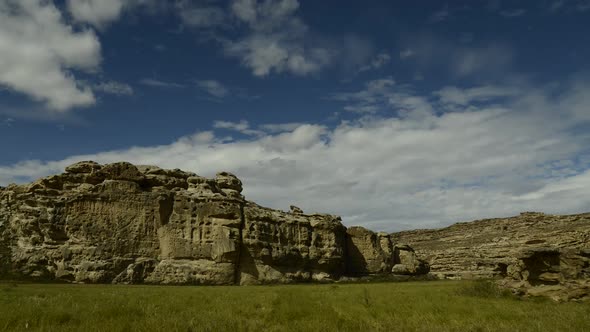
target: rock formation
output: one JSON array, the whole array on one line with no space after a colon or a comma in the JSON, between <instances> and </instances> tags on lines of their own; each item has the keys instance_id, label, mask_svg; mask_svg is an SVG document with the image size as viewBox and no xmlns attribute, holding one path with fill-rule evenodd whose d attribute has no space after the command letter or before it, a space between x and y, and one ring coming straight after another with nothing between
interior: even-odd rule
<instances>
[{"instance_id":1,"label":"rock formation","mask_svg":"<svg viewBox=\"0 0 590 332\"><path fill-rule=\"evenodd\" d=\"M573 249L537 248L524 250L518 254L516 262L507 267L507 277L500 284L513 290L516 294L528 296L546 296L558 301L581 300L590 300L590 249L577 250Z\"/></svg>"},{"instance_id":2,"label":"rock formation","mask_svg":"<svg viewBox=\"0 0 590 332\"><path fill-rule=\"evenodd\" d=\"M430 263L431 273L442 279L465 279L502 277L507 276L508 267L517 262L522 250L544 247L548 247L556 249L581 249L590 248L590 213L586 214L559 216L530 212L526 212L515 217L507 218L489 219L455 224L446 228L436 229L407 231L391 234L393 241L399 243L407 243L413 247L417 255Z\"/></svg>"},{"instance_id":3,"label":"rock formation","mask_svg":"<svg viewBox=\"0 0 590 332\"><path fill-rule=\"evenodd\" d=\"M499 284L510 289L517 294L525 296L546 296L558 301L569 300L590 300L590 214L585 214L562 216L547 215L542 213L526 212L515 217L500 219L490 219L456 224L445 228L432 230L418 230L395 233L391 235L393 241L408 243L415 249L416 253L430 264L432 275L442 279L459 279L492 278L501 279Z\"/></svg>"},{"instance_id":4,"label":"rock formation","mask_svg":"<svg viewBox=\"0 0 590 332\"><path fill-rule=\"evenodd\" d=\"M396 246L388 234L379 234L360 228L345 229L339 217L325 214L306 214L294 205L289 213L265 208L243 199L241 181L231 173L223 172L211 179L177 169L168 170L153 166L136 166L123 162L104 165L88 161L68 166L64 174L46 177L27 185L11 185L0 189L0 276L13 279L24 278L92 283L200 284L216 285L329 281L348 275L390 274L392 270L405 274L428 273L428 266L417 258L413 250L405 246Z\"/></svg>"}]
</instances>

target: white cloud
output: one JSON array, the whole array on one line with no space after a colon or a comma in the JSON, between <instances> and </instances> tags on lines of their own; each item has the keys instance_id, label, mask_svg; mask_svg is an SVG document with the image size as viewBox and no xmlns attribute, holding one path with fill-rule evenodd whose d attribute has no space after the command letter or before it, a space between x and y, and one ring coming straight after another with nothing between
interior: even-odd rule
<instances>
[{"instance_id":1,"label":"white cloud","mask_svg":"<svg viewBox=\"0 0 590 332\"><path fill-rule=\"evenodd\" d=\"M217 98L221 98L226 97L229 93L229 89L227 88L221 83L215 80L196 80L195 83L199 89L203 90L210 95Z\"/></svg>"},{"instance_id":2,"label":"white cloud","mask_svg":"<svg viewBox=\"0 0 590 332\"><path fill-rule=\"evenodd\" d=\"M89 30L75 31L63 21L61 13L52 2L37 0L1 0L0 8L0 84L46 104L48 108L57 111L66 111L72 108L89 106L95 104L95 98L91 90L80 85L71 70L95 71L101 62L100 44L95 34Z\"/></svg>"},{"instance_id":3,"label":"white cloud","mask_svg":"<svg viewBox=\"0 0 590 332\"><path fill-rule=\"evenodd\" d=\"M119 82L111 81L103 82L96 84L93 88L95 91L99 91L104 93L118 95L133 95L134 91L132 87L128 84Z\"/></svg>"},{"instance_id":4,"label":"white cloud","mask_svg":"<svg viewBox=\"0 0 590 332\"><path fill-rule=\"evenodd\" d=\"M245 135L256 136L264 135L264 131L256 130L251 128L249 122L245 120L241 120L240 122L222 121L215 121L212 128L219 129L224 129L238 132Z\"/></svg>"},{"instance_id":5,"label":"white cloud","mask_svg":"<svg viewBox=\"0 0 590 332\"><path fill-rule=\"evenodd\" d=\"M76 21L89 23L97 28L101 29L120 18L124 11L142 6L152 8L156 8L156 5L160 5L160 11L165 5L166 1L156 0L67 0L67 9Z\"/></svg>"},{"instance_id":6,"label":"white cloud","mask_svg":"<svg viewBox=\"0 0 590 332\"><path fill-rule=\"evenodd\" d=\"M362 90L354 92L342 92L331 95L331 99L347 103L343 109L350 112L359 113L371 113L386 112L390 114L394 111L401 116L407 116L411 111L414 117L420 114L428 114L432 113L432 108L427 100L423 97L414 95L408 90L407 86L396 86L395 81L390 77L373 80L367 82Z\"/></svg>"},{"instance_id":7,"label":"white cloud","mask_svg":"<svg viewBox=\"0 0 590 332\"><path fill-rule=\"evenodd\" d=\"M237 39L223 39L224 48L227 55L239 58L245 66L251 69L255 76L266 76L273 72L279 73L288 72L298 75L305 75L319 71L323 67L329 64L332 60L332 51L317 45L311 45L305 38L309 28L295 15L300 3L296 0L270 0L262 2L251 0L233 0L231 8L232 13L240 23L247 27L247 34Z\"/></svg>"},{"instance_id":8,"label":"white cloud","mask_svg":"<svg viewBox=\"0 0 590 332\"><path fill-rule=\"evenodd\" d=\"M462 89L452 86L446 87L434 93L436 95L440 98L440 101L446 104L467 105L474 102L482 102L505 97L512 97L521 93L513 87L507 87L491 86L487 86L481 86L472 88Z\"/></svg>"},{"instance_id":9,"label":"white cloud","mask_svg":"<svg viewBox=\"0 0 590 332\"><path fill-rule=\"evenodd\" d=\"M226 12L221 8L211 5L206 2L196 2L185 0L177 2L176 7L182 21L187 25L200 28L210 28L225 25L227 18Z\"/></svg>"},{"instance_id":10,"label":"white cloud","mask_svg":"<svg viewBox=\"0 0 590 332\"><path fill-rule=\"evenodd\" d=\"M179 83L173 82L168 82L155 79L148 78L144 78L139 81L140 84L152 87L163 88L183 88L186 86L184 85Z\"/></svg>"},{"instance_id":11,"label":"white cloud","mask_svg":"<svg viewBox=\"0 0 590 332\"><path fill-rule=\"evenodd\" d=\"M119 18L125 5L131 1L121 0L67 0L67 6L68 10L77 21L86 22L98 27L101 27Z\"/></svg>"},{"instance_id":12,"label":"white cloud","mask_svg":"<svg viewBox=\"0 0 590 332\"><path fill-rule=\"evenodd\" d=\"M267 134L287 133L295 131L296 129L305 125L305 123L286 123L264 124L257 126L257 129L252 128L249 122L245 120L242 120L238 122L224 121L215 121L212 128L218 129L222 129L234 131L238 132L244 135L253 136L263 136Z\"/></svg>"},{"instance_id":13,"label":"white cloud","mask_svg":"<svg viewBox=\"0 0 590 332\"><path fill-rule=\"evenodd\" d=\"M88 155L73 156L64 160L47 162L28 161L8 166L0 166L0 184L23 178L32 179L47 174L61 172L65 166L79 160L96 160L103 163L124 160L140 164L155 164L169 168L183 168L208 177L221 170L232 171L244 181L246 198L271 207L286 209L292 203L309 212L319 211L340 214L347 225L362 225L378 230L395 230L448 225L453 222L488 217L507 216L530 210L552 213L573 213L586 211L590 205L590 179L588 147L590 137L569 129L590 124L590 119L578 117L576 107L581 107L589 101L581 97L590 93L590 85L581 83L563 86L565 92L518 86L520 93L498 103L457 105L451 112L441 104L438 95L414 95L407 89L391 90L397 87L390 78L365 84L365 90L381 91L382 109L408 108L404 115L364 116L354 121L346 121L331 129L319 124L252 126L246 121L234 122L216 122L214 128L247 133L245 138L228 140L225 132L203 132L182 138L170 144L151 147L137 147ZM359 93L342 96L342 101L354 102L355 98L371 98L371 94ZM477 88L463 90L461 95L473 96Z\"/></svg>"}]
</instances>

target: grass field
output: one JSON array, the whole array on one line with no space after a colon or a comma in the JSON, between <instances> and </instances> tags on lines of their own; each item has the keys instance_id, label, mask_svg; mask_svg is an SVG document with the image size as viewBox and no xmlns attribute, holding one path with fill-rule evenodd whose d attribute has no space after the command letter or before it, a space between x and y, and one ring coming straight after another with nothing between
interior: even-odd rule
<instances>
[{"instance_id":1,"label":"grass field","mask_svg":"<svg viewBox=\"0 0 590 332\"><path fill-rule=\"evenodd\" d=\"M575 303L558 304L547 300L519 300L497 294L478 283L438 282L423 282L313 285L198 287L93 285L35 284L0 284L0 331L311 331L590 331L590 305Z\"/></svg>"}]
</instances>

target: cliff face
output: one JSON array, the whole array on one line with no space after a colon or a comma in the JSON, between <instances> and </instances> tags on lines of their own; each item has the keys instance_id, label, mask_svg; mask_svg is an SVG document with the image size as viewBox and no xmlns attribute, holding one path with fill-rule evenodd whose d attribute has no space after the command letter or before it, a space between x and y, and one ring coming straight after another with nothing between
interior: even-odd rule
<instances>
[{"instance_id":1,"label":"cliff face","mask_svg":"<svg viewBox=\"0 0 590 332\"><path fill-rule=\"evenodd\" d=\"M581 249L590 248L590 214L558 216L527 212L511 218L481 220L467 223L459 223L443 229L406 231L392 234L392 238L395 242L408 244L412 246L419 257L423 258L430 264L431 272L440 278L479 278L502 277L509 275L509 266L518 266L520 258L527 250L540 247L556 249Z\"/></svg>"},{"instance_id":2,"label":"cliff face","mask_svg":"<svg viewBox=\"0 0 590 332\"><path fill-rule=\"evenodd\" d=\"M166 170L151 166L137 166L127 163L102 165L92 162L80 162L67 168L64 174L47 177L28 185L13 185L0 189L0 275L10 278L27 278L94 283L217 284L283 283L316 280L334 280L344 275L390 274L395 263L420 264L415 254L401 255L388 236L384 237L363 229L361 241L356 234L349 234L338 216L322 214L307 215L294 206L290 213L265 208L243 199L241 180L229 173L218 173L214 180L179 170ZM407 273L414 274L428 272L410 268ZM350 261L351 252L355 254L354 265Z\"/></svg>"}]
</instances>

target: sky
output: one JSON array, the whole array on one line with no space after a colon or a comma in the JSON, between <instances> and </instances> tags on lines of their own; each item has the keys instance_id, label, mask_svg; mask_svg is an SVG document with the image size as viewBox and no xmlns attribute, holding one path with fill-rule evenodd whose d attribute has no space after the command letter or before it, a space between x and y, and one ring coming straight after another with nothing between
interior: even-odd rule
<instances>
[{"instance_id":1,"label":"sky","mask_svg":"<svg viewBox=\"0 0 590 332\"><path fill-rule=\"evenodd\" d=\"M341 215L346 226L360 225L380 232L442 227L460 221L516 215L524 211L564 214L590 212L590 0L460 1L231 0L0 0L0 185L30 182L40 177L63 172L65 166L84 159L105 163L123 161L192 171L209 178L219 171L231 171L243 181L246 199L283 211L293 204L308 212L323 212Z\"/></svg>"}]
</instances>

